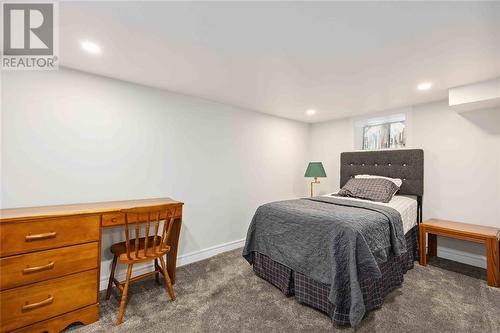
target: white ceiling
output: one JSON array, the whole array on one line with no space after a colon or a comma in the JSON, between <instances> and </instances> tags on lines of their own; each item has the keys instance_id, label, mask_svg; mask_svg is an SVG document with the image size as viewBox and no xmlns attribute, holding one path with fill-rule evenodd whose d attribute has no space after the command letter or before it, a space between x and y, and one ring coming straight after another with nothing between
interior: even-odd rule
<instances>
[{"instance_id":1,"label":"white ceiling","mask_svg":"<svg viewBox=\"0 0 500 333\"><path fill-rule=\"evenodd\" d=\"M447 88L500 76L500 2L422 2L418 3L374 2L149 2L61 2L60 7L60 53L61 65L89 72L161 88L301 121L315 122L422 103L447 97ZM84 38L99 43L103 53L95 56L83 52L79 44ZM433 88L426 92L416 91L416 85L424 81L434 82ZM304 113L309 107L317 110L316 115L309 117Z\"/></svg>"}]
</instances>

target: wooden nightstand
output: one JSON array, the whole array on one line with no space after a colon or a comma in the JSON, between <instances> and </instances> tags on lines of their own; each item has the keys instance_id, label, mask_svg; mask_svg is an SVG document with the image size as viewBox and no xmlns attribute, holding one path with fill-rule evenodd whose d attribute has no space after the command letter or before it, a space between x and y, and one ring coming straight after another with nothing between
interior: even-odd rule
<instances>
[{"instance_id":1,"label":"wooden nightstand","mask_svg":"<svg viewBox=\"0 0 500 333\"><path fill-rule=\"evenodd\" d=\"M487 277L488 285L494 287L500 287L500 252L499 248L500 232L498 228L475 225L457 222L435 219L431 219L424 222L419 226L420 240L420 265L425 266L427 261L426 252L426 234L428 234L429 245L428 246L428 256L437 256L437 235L458 239L486 244L487 268Z\"/></svg>"}]
</instances>

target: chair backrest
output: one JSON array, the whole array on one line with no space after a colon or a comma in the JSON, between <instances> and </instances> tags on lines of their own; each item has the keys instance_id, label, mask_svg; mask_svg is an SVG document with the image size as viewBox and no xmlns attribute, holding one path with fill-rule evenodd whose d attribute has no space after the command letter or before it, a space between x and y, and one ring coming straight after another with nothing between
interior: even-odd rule
<instances>
[{"instance_id":1,"label":"chair backrest","mask_svg":"<svg viewBox=\"0 0 500 333\"><path fill-rule=\"evenodd\" d=\"M132 246L131 242L130 231L132 229L134 235L135 241L133 250L135 259L139 258L139 251L140 225L145 225L144 256L159 254L167 248L167 244L174 221L174 217L176 212L176 206L168 205L163 205L124 209L120 211L125 214L125 241L128 260L132 260L131 253ZM148 244L150 236L154 236L152 244ZM158 242L158 237L161 237L161 242ZM164 223L160 229L162 220ZM149 249L153 253L147 253ZM153 230L150 235L151 228Z\"/></svg>"}]
</instances>

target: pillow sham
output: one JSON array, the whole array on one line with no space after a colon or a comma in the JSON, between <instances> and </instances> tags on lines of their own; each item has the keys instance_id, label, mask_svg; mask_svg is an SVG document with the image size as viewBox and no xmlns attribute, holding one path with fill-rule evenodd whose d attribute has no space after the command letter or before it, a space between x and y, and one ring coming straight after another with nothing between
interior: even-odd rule
<instances>
[{"instance_id":1,"label":"pillow sham","mask_svg":"<svg viewBox=\"0 0 500 333\"><path fill-rule=\"evenodd\" d=\"M379 178L386 179L391 181L397 186L400 188L402 184L402 180L399 178L393 178L381 176L375 175L370 175L364 174L362 175L356 175L355 178Z\"/></svg>"},{"instance_id":2,"label":"pillow sham","mask_svg":"<svg viewBox=\"0 0 500 333\"><path fill-rule=\"evenodd\" d=\"M399 189L399 187L392 181L382 178L351 178L342 188L337 194L341 196L358 198L379 202L388 203Z\"/></svg>"}]
</instances>

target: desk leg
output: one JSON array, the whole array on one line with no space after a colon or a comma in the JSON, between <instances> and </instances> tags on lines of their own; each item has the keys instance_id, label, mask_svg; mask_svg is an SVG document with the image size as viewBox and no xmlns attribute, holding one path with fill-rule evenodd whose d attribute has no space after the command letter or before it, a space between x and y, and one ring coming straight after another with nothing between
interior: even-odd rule
<instances>
[{"instance_id":1,"label":"desk leg","mask_svg":"<svg viewBox=\"0 0 500 333\"><path fill-rule=\"evenodd\" d=\"M429 233L428 232L427 238L428 236L428 255L431 256L437 256L437 235Z\"/></svg>"},{"instance_id":2,"label":"desk leg","mask_svg":"<svg viewBox=\"0 0 500 333\"><path fill-rule=\"evenodd\" d=\"M499 242L496 238L486 239L486 245L487 267L487 281L489 286L496 287L500 287L500 267Z\"/></svg>"},{"instance_id":3,"label":"desk leg","mask_svg":"<svg viewBox=\"0 0 500 333\"><path fill-rule=\"evenodd\" d=\"M176 275L176 263L178 247L179 240L182 221L182 219L180 218L175 219L175 220L171 230L171 233L169 242L171 249L167 256L167 267L168 273L171 279L171 283L175 285Z\"/></svg>"},{"instance_id":4,"label":"desk leg","mask_svg":"<svg viewBox=\"0 0 500 333\"><path fill-rule=\"evenodd\" d=\"M426 234L425 227L421 224L419 227L419 249L420 257L419 261L420 265L425 266L426 266Z\"/></svg>"}]
</instances>

